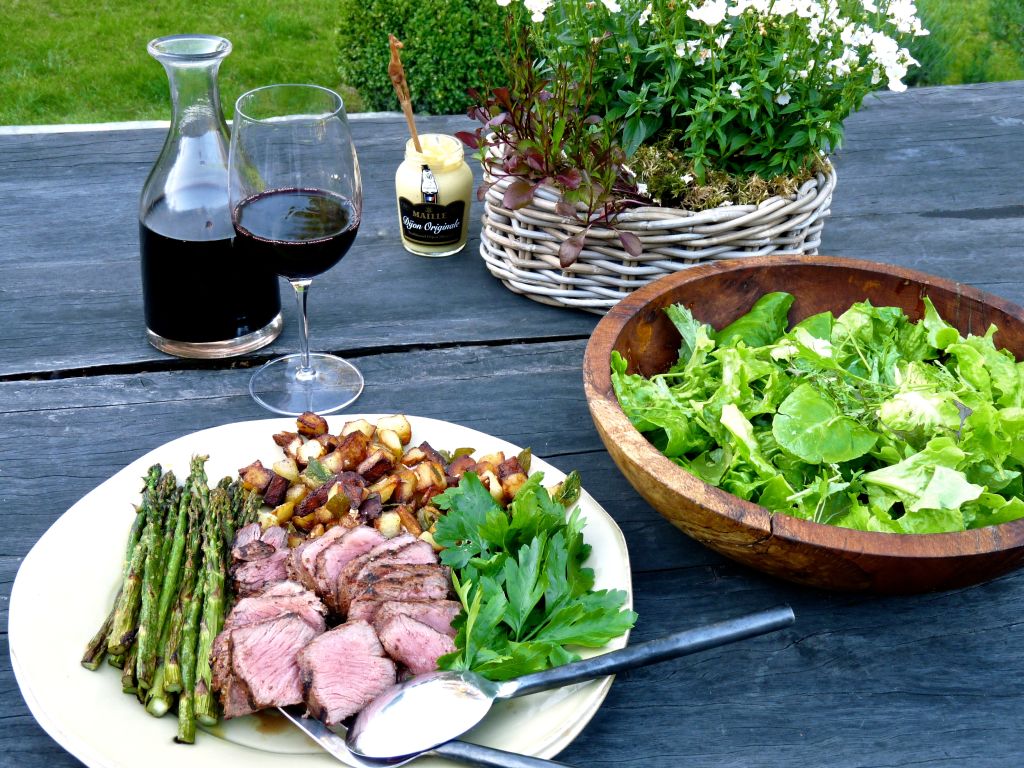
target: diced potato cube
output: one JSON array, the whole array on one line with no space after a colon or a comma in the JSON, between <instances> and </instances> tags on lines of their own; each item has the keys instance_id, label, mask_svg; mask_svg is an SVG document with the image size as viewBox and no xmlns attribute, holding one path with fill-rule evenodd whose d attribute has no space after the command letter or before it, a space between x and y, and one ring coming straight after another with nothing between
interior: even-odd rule
<instances>
[{"instance_id":1,"label":"diced potato cube","mask_svg":"<svg viewBox=\"0 0 1024 768\"><path fill-rule=\"evenodd\" d=\"M440 465L432 461L424 461L419 464L413 469L417 482L417 491L423 491L429 488L439 488L443 489L447 488L447 481L443 470Z\"/></svg>"},{"instance_id":2,"label":"diced potato cube","mask_svg":"<svg viewBox=\"0 0 1024 768\"><path fill-rule=\"evenodd\" d=\"M273 511L275 517L278 525L283 525L289 522L292 518L295 506L295 502L289 501L285 501L276 507Z\"/></svg>"},{"instance_id":3,"label":"diced potato cube","mask_svg":"<svg viewBox=\"0 0 1024 768\"><path fill-rule=\"evenodd\" d=\"M506 458L503 451L499 451L482 456L478 459L478 463L484 463L492 465L496 467L505 461Z\"/></svg>"},{"instance_id":4,"label":"diced potato cube","mask_svg":"<svg viewBox=\"0 0 1024 768\"><path fill-rule=\"evenodd\" d=\"M418 538L429 543L436 553L442 551L443 547L436 543L433 534L429 531L423 531Z\"/></svg>"},{"instance_id":5,"label":"diced potato cube","mask_svg":"<svg viewBox=\"0 0 1024 768\"><path fill-rule=\"evenodd\" d=\"M336 450L334 450L319 459L320 463L324 469L332 474L337 474L341 472L345 469L343 456Z\"/></svg>"},{"instance_id":6,"label":"diced potato cube","mask_svg":"<svg viewBox=\"0 0 1024 768\"><path fill-rule=\"evenodd\" d=\"M303 499L309 492L309 488L304 484L298 483L289 487L285 495L285 500L293 503L297 503Z\"/></svg>"},{"instance_id":7,"label":"diced potato cube","mask_svg":"<svg viewBox=\"0 0 1024 768\"><path fill-rule=\"evenodd\" d=\"M404 415L399 414L382 418L377 423L377 430L389 430L395 432L399 438L401 445L408 444L411 439L412 433L411 425L408 420Z\"/></svg>"},{"instance_id":8,"label":"diced potato cube","mask_svg":"<svg viewBox=\"0 0 1024 768\"><path fill-rule=\"evenodd\" d=\"M521 466L518 457L512 457L499 465L497 475L501 483L503 489L503 493L506 501L511 501L520 488L527 480L527 474Z\"/></svg>"},{"instance_id":9,"label":"diced potato cube","mask_svg":"<svg viewBox=\"0 0 1024 768\"><path fill-rule=\"evenodd\" d=\"M298 481L299 475L299 470L296 461L291 457L286 457L273 464L273 471L278 475L293 483Z\"/></svg>"},{"instance_id":10,"label":"diced potato cube","mask_svg":"<svg viewBox=\"0 0 1024 768\"><path fill-rule=\"evenodd\" d=\"M348 513L352 506L352 502L345 492L341 483L339 482L333 484L328 493L328 497L325 506L337 517Z\"/></svg>"},{"instance_id":11,"label":"diced potato cube","mask_svg":"<svg viewBox=\"0 0 1024 768\"><path fill-rule=\"evenodd\" d=\"M399 505L394 511L399 515L402 525L409 534L418 537L423 531L416 517L411 508L407 505Z\"/></svg>"},{"instance_id":12,"label":"diced potato cube","mask_svg":"<svg viewBox=\"0 0 1024 768\"><path fill-rule=\"evenodd\" d=\"M488 490L493 499L500 504L503 502L504 494L500 481L494 472L487 470L480 474L479 478L483 484Z\"/></svg>"},{"instance_id":13,"label":"diced potato cube","mask_svg":"<svg viewBox=\"0 0 1024 768\"><path fill-rule=\"evenodd\" d=\"M400 516L395 512L392 511L384 513L374 521L374 526L380 534L389 539L393 538L401 532L402 527Z\"/></svg>"},{"instance_id":14,"label":"diced potato cube","mask_svg":"<svg viewBox=\"0 0 1024 768\"><path fill-rule=\"evenodd\" d=\"M447 469L448 475L457 479L460 479L466 471L471 471L476 464L476 460L469 454L464 454L455 458L449 465Z\"/></svg>"},{"instance_id":15,"label":"diced potato cube","mask_svg":"<svg viewBox=\"0 0 1024 768\"><path fill-rule=\"evenodd\" d=\"M395 461L391 454L383 449L376 449L359 465L356 471L369 483L375 482L393 469Z\"/></svg>"},{"instance_id":16,"label":"diced potato cube","mask_svg":"<svg viewBox=\"0 0 1024 768\"><path fill-rule=\"evenodd\" d=\"M344 437L335 451L341 463L341 470L353 470L366 459L370 451L370 439L362 431L353 431Z\"/></svg>"},{"instance_id":17,"label":"diced potato cube","mask_svg":"<svg viewBox=\"0 0 1024 768\"><path fill-rule=\"evenodd\" d=\"M321 443L315 440L309 440L300 448L296 457L298 462L303 464L307 464L313 459L318 459L325 455L325 448Z\"/></svg>"},{"instance_id":18,"label":"diced potato cube","mask_svg":"<svg viewBox=\"0 0 1024 768\"><path fill-rule=\"evenodd\" d=\"M264 492L263 502L271 507L275 507L283 502L289 485L288 480L281 476L275 473Z\"/></svg>"},{"instance_id":19,"label":"diced potato cube","mask_svg":"<svg viewBox=\"0 0 1024 768\"><path fill-rule=\"evenodd\" d=\"M257 460L251 464L239 470L239 474L243 487L249 490L255 490L261 494L265 491L270 482L274 478L274 473L263 465L261 461Z\"/></svg>"},{"instance_id":20,"label":"diced potato cube","mask_svg":"<svg viewBox=\"0 0 1024 768\"><path fill-rule=\"evenodd\" d=\"M399 484L399 480L396 475L390 474L385 476L368 487L367 492L371 494L377 494L380 498L381 502L386 503L389 501Z\"/></svg>"},{"instance_id":21,"label":"diced potato cube","mask_svg":"<svg viewBox=\"0 0 1024 768\"><path fill-rule=\"evenodd\" d=\"M314 526L309 535L310 538L317 538L323 535L326 529L324 525L319 523Z\"/></svg>"},{"instance_id":22,"label":"diced potato cube","mask_svg":"<svg viewBox=\"0 0 1024 768\"><path fill-rule=\"evenodd\" d=\"M294 534L290 534L287 540L287 544L290 549L293 549L304 543L306 539L300 535Z\"/></svg>"},{"instance_id":23,"label":"diced potato cube","mask_svg":"<svg viewBox=\"0 0 1024 768\"><path fill-rule=\"evenodd\" d=\"M379 518L383 512L382 501L380 497L376 494L370 494L360 506L358 510L358 518L367 523L371 523Z\"/></svg>"},{"instance_id":24,"label":"diced potato cube","mask_svg":"<svg viewBox=\"0 0 1024 768\"><path fill-rule=\"evenodd\" d=\"M291 520L292 525L301 530L310 531L316 523L315 511L303 516L293 516Z\"/></svg>"},{"instance_id":25,"label":"diced potato cube","mask_svg":"<svg viewBox=\"0 0 1024 768\"><path fill-rule=\"evenodd\" d=\"M326 524L336 520L337 516L333 513L331 509L325 505L320 507L314 512L315 518L318 523Z\"/></svg>"},{"instance_id":26,"label":"diced potato cube","mask_svg":"<svg viewBox=\"0 0 1024 768\"><path fill-rule=\"evenodd\" d=\"M375 430L374 426L364 419L360 419L351 422L347 422L343 427L340 435L345 436L355 431L362 432L368 438L372 437Z\"/></svg>"},{"instance_id":27,"label":"diced potato cube","mask_svg":"<svg viewBox=\"0 0 1024 768\"><path fill-rule=\"evenodd\" d=\"M328 425L325 418L312 412L307 411L300 415L296 421L298 432L307 437L315 438L328 432Z\"/></svg>"},{"instance_id":28,"label":"diced potato cube","mask_svg":"<svg viewBox=\"0 0 1024 768\"><path fill-rule=\"evenodd\" d=\"M412 467L427 459L427 454L419 447L410 448L403 456L400 462L407 467Z\"/></svg>"},{"instance_id":29,"label":"diced potato cube","mask_svg":"<svg viewBox=\"0 0 1024 768\"><path fill-rule=\"evenodd\" d=\"M391 476L396 478L397 485L392 495L392 500L401 503L407 503L413 500L417 489L417 476L414 471L407 469L403 469Z\"/></svg>"},{"instance_id":30,"label":"diced potato cube","mask_svg":"<svg viewBox=\"0 0 1024 768\"><path fill-rule=\"evenodd\" d=\"M381 429L378 424L378 428L375 434L375 439L377 443L388 450L395 459L400 459L403 453L401 441L397 433L392 430L386 429Z\"/></svg>"},{"instance_id":31,"label":"diced potato cube","mask_svg":"<svg viewBox=\"0 0 1024 768\"><path fill-rule=\"evenodd\" d=\"M265 530L277 524L276 516L271 511L261 510L258 514L257 519L260 524L262 529Z\"/></svg>"}]
</instances>

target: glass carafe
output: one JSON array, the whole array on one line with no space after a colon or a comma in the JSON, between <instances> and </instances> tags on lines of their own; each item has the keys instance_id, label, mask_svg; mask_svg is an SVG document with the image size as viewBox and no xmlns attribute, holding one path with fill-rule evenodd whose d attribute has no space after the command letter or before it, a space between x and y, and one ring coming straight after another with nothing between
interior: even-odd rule
<instances>
[{"instance_id":1,"label":"glass carafe","mask_svg":"<svg viewBox=\"0 0 1024 768\"><path fill-rule=\"evenodd\" d=\"M150 41L147 51L163 65L169 79L173 113L170 129L161 152L143 188L140 203L140 243L146 327L150 344L167 353L191 358L221 358L253 351L272 342L281 332L280 298L276 275L259 265L243 262L233 247L234 234L228 200L228 130L220 104L217 82L219 66L232 49L228 39L206 35L175 35Z\"/></svg>"}]
</instances>

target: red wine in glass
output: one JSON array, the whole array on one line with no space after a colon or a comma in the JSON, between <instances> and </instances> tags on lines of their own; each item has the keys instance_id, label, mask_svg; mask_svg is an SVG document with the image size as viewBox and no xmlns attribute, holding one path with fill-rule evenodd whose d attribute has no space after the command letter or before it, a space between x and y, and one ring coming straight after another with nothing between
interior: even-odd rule
<instances>
[{"instance_id":1,"label":"red wine in glass","mask_svg":"<svg viewBox=\"0 0 1024 768\"><path fill-rule=\"evenodd\" d=\"M351 201L342 195L318 189L287 188L270 190L245 198L234 208L233 221L236 237L235 246L240 249L245 259L290 280L309 279L326 271L338 263L350 248L357 234L360 221L358 211Z\"/></svg>"}]
</instances>

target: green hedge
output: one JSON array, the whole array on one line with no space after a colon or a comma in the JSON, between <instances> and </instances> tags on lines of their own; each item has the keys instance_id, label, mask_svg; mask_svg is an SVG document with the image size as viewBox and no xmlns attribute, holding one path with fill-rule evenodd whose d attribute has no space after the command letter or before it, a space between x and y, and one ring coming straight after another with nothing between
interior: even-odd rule
<instances>
[{"instance_id":1,"label":"green hedge","mask_svg":"<svg viewBox=\"0 0 1024 768\"><path fill-rule=\"evenodd\" d=\"M397 110L398 102L387 74L389 55L388 32L395 34L404 44L402 55L416 112L423 114L450 114L464 112L469 105L466 88L499 83L500 71L496 53L502 49L502 22L505 10L492 0L340 0L340 25L337 36L341 82L357 91L367 110Z\"/></svg>"}]
</instances>

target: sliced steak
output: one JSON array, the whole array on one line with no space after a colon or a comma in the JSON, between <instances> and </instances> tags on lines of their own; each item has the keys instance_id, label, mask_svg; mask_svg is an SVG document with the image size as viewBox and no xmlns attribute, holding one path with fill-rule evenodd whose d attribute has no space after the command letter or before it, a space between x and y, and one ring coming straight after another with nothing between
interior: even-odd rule
<instances>
[{"instance_id":1,"label":"sliced steak","mask_svg":"<svg viewBox=\"0 0 1024 768\"><path fill-rule=\"evenodd\" d=\"M458 601L444 600L404 601L388 601L378 602L361 600L357 602L366 606L361 612L371 611L373 616L369 620L379 635L383 627L394 617L404 615L416 620L449 637L455 637L456 631L451 624L461 610L461 605ZM353 603L353 612L357 605Z\"/></svg>"},{"instance_id":2,"label":"sliced steak","mask_svg":"<svg viewBox=\"0 0 1024 768\"><path fill-rule=\"evenodd\" d=\"M287 540L288 534L282 527L274 525L270 527L263 532L260 538L261 541L272 546L278 550L287 549Z\"/></svg>"},{"instance_id":3,"label":"sliced steak","mask_svg":"<svg viewBox=\"0 0 1024 768\"><path fill-rule=\"evenodd\" d=\"M225 719L230 719L254 713L258 709L252 701L250 692L247 686L235 677L230 677L223 686L219 689L221 693L220 697Z\"/></svg>"},{"instance_id":4,"label":"sliced steak","mask_svg":"<svg viewBox=\"0 0 1024 768\"><path fill-rule=\"evenodd\" d=\"M342 570L337 579L336 607L339 612L345 614L352 599L360 591L369 571L379 565L387 563L436 564L437 558L430 545L408 534L402 534L375 547L365 554L349 562Z\"/></svg>"},{"instance_id":5,"label":"sliced steak","mask_svg":"<svg viewBox=\"0 0 1024 768\"><path fill-rule=\"evenodd\" d=\"M320 635L298 654L307 707L311 715L330 725L336 724L357 712L396 681L395 665L391 659L384 657L384 649L370 625L365 622L349 622Z\"/></svg>"},{"instance_id":6,"label":"sliced steak","mask_svg":"<svg viewBox=\"0 0 1024 768\"><path fill-rule=\"evenodd\" d=\"M352 601L360 599L383 601L406 601L448 599L450 591L450 577L448 569L436 564L394 564L382 563L374 566L356 591L352 592Z\"/></svg>"},{"instance_id":7,"label":"sliced steak","mask_svg":"<svg viewBox=\"0 0 1024 768\"><path fill-rule=\"evenodd\" d=\"M316 595L294 582L285 581L272 586L258 596L243 598L239 600L225 619L224 629L228 630L264 621L290 613L296 614L319 633L326 630L325 622L326 608Z\"/></svg>"},{"instance_id":8,"label":"sliced steak","mask_svg":"<svg viewBox=\"0 0 1024 768\"><path fill-rule=\"evenodd\" d=\"M336 599L336 587L340 573L346 565L357 557L366 553L388 540L372 527L360 526L349 530L342 536L333 541L317 555L313 572L317 592L333 610L337 610Z\"/></svg>"},{"instance_id":9,"label":"sliced steak","mask_svg":"<svg viewBox=\"0 0 1024 768\"><path fill-rule=\"evenodd\" d=\"M453 652L457 649L452 638L409 616L399 614L391 617L380 629L379 638L389 656L405 665L412 673L417 674L437 670L437 659L443 655Z\"/></svg>"},{"instance_id":10,"label":"sliced steak","mask_svg":"<svg viewBox=\"0 0 1024 768\"><path fill-rule=\"evenodd\" d=\"M292 613L271 620L230 630L231 667L234 677L248 687L250 703L258 709L302 703L303 697L297 656L318 633L302 619Z\"/></svg>"},{"instance_id":11,"label":"sliced steak","mask_svg":"<svg viewBox=\"0 0 1024 768\"><path fill-rule=\"evenodd\" d=\"M265 544L260 541L260 537L262 529L259 523L253 523L244 527L237 532L232 545L232 562L238 562L253 559L250 555L253 547L258 548L265 548Z\"/></svg>"},{"instance_id":12,"label":"sliced steak","mask_svg":"<svg viewBox=\"0 0 1024 768\"><path fill-rule=\"evenodd\" d=\"M288 578L286 565L291 553L286 550L276 550L268 557L238 563L230 570L235 583L236 592L242 597L254 596L259 594L269 587Z\"/></svg>"},{"instance_id":13,"label":"sliced steak","mask_svg":"<svg viewBox=\"0 0 1024 768\"><path fill-rule=\"evenodd\" d=\"M336 525L319 537L305 542L292 550L288 563L288 570L290 577L310 590L316 591L314 571L317 556L325 548L344 535L349 530Z\"/></svg>"}]
</instances>

